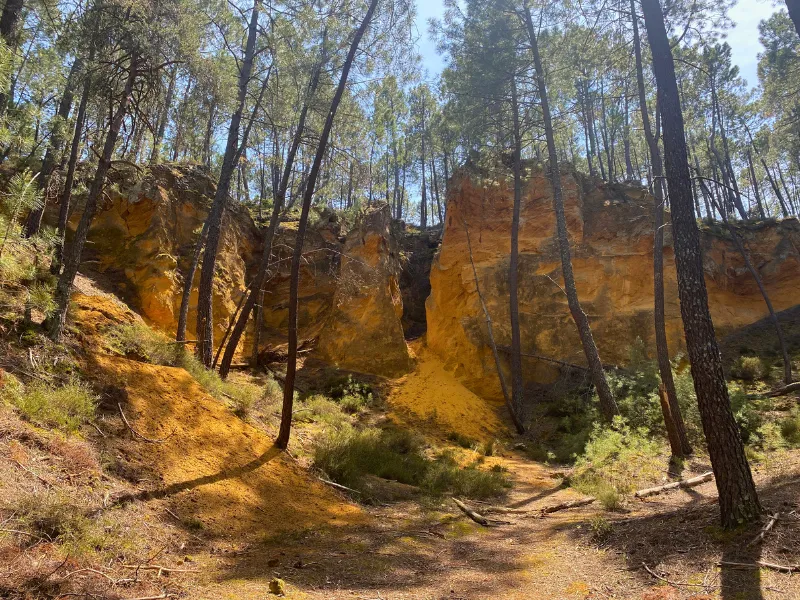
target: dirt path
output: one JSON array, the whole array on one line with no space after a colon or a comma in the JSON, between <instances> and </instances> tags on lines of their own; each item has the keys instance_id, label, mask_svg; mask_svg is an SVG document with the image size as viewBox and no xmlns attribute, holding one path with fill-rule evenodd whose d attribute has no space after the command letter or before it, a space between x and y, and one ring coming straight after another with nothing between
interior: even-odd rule
<instances>
[{"instance_id":1,"label":"dirt path","mask_svg":"<svg viewBox=\"0 0 800 600\"><path fill-rule=\"evenodd\" d=\"M760 526L750 527L732 534L718 530L714 483L687 492L682 491L629 505L623 512L609 513L593 506L533 519L526 515L497 515L512 523L489 529L478 526L445 503L442 508L422 509L412 503L370 510L369 524L332 531L313 531L288 539L275 539L234 558L218 558L213 565L216 573L198 593L198 598L263 598L269 580L278 576L287 582L289 598L436 599L567 599L614 598L655 600L717 598L741 600L800 598L799 578L766 570L742 570L716 567L720 560L743 562L764 560L793 565L800 555L800 524L788 517L767 540L763 548L745 548ZM519 458L507 461L517 483L505 506L535 510L577 497L574 492L561 486L546 467ZM797 508L800 484L770 484L760 477L763 502L769 507ZM668 585L648 573L643 564L678 585Z\"/></svg>"},{"instance_id":2,"label":"dirt path","mask_svg":"<svg viewBox=\"0 0 800 600\"><path fill-rule=\"evenodd\" d=\"M747 546L762 526L757 524L732 533L718 529L714 482L641 501L628 501L621 511L610 512L593 505L540 517L541 508L581 497L563 484L557 470L511 453L486 459L487 466L497 462L507 468L515 486L496 503L526 513L494 515L508 524L486 529L465 517L449 499L361 508L319 481L293 459L274 451L268 434L240 420L202 390L185 371L97 354L91 372L105 386L104 407L113 413L119 401L140 433L166 441L151 445L134 441L118 418L100 423L114 436L97 441L115 461L120 477L108 489L128 486L128 512L123 513L160 563L185 568L173 574L146 571L141 582L149 592L201 600L265 600L274 577L285 581L287 599L490 600L500 599L583 600L593 598L664 600L720 598L724 600L800 600L800 578L765 569L747 570L717 566L720 561L747 563L763 560L786 565L800 563L800 452L784 454L784 462L755 473L764 507L784 515L762 545ZM486 442L499 430L494 408L480 403L427 357L419 370L400 383L388 404L396 419L442 427ZM103 325L135 318L125 306L85 284L76 300L82 335L94 351ZM102 598L128 598L127 590L110 588L102 573L95 578L110 594ZM486 428L463 425L477 412ZM432 417L423 413L426 404L441 408ZM59 566L58 557L48 557L47 571Z\"/></svg>"}]
</instances>

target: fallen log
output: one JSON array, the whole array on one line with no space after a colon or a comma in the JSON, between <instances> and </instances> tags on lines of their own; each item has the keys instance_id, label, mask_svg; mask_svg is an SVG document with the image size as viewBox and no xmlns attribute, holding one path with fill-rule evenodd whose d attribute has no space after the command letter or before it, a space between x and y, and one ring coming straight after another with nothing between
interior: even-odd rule
<instances>
[{"instance_id":1,"label":"fallen log","mask_svg":"<svg viewBox=\"0 0 800 600\"><path fill-rule=\"evenodd\" d=\"M743 563L727 561L721 561L718 565L725 567L729 567L741 569L759 569L764 568L786 573L800 573L800 565L783 565L762 561L758 561L751 563Z\"/></svg>"},{"instance_id":2,"label":"fallen log","mask_svg":"<svg viewBox=\"0 0 800 600\"><path fill-rule=\"evenodd\" d=\"M557 512L564 510L586 506L595 502L596 498L592 497L588 497L583 499L565 502L563 503L543 508L539 511L541 515L551 514Z\"/></svg>"},{"instance_id":3,"label":"fallen log","mask_svg":"<svg viewBox=\"0 0 800 600\"><path fill-rule=\"evenodd\" d=\"M485 527L493 527L510 523L505 521L501 521L490 519L472 510L462 502L456 498L453 498L453 501L460 510L473 521Z\"/></svg>"},{"instance_id":4,"label":"fallen log","mask_svg":"<svg viewBox=\"0 0 800 600\"><path fill-rule=\"evenodd\" d=\"M678 481L655 487L641 490L635 492L634 497L639 498L644 498L660 494L667 491L681 488L683 489L695 487L703 483L710 481L714 478L713 472L708 472L699 476L684 480Z\"/></svg>"},{"instance_id":5,"label":"fallen log","mask_svg":"<svg viewBox=\"0 0 800 600\"><path fill-rule=\"evenodd\" d=\"M786 395L796 391L800 391L800 382L795 382L773 391L766 394L767 397L776 397Z\"/></svg>"}]
</instances>

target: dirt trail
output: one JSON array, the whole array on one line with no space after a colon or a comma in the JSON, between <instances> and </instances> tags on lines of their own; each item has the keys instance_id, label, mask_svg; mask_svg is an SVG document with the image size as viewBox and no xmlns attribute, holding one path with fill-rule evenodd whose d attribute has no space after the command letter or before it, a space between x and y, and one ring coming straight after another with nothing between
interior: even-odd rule
<instances>
[{"instance_id":1,"label":"dirt trail","mask_svg":"<svg viewBox=\"0 0 800 600\"><path fill-rule=\"evenodd\" d=\"M641 501L630 501L617 513L594 505L541 517L539 510L580 496L564 486L556 470L505 450L485 463L504 465L516 485L498 504L530 513L493 515L509 523L486 529L466 518L450 500L359 508L342 495L319 483L295 460L274 450L269 434L243 422L221 403L207 395L184 370L144 364L103 352L100 333L109 323L133 321L138 318L119 302L84 284L75 298L79 335L92 357L89 370L103 390L104 427L112 436L96 442L117 461L113 468L135 487L128 496L142 521L130 524L141 531L178 531L189 543L166 551L159 559L172 565L186 554L192 572L171 576L148 572L151 588L192 600L265 600L273 577L283 578L289 599L438 600L581 600L613 598L627 600L800 600L800 579L768 570L742 570L717 566L720 560L746 562L765 560L782 564L800 563L800 484L797 451L776 469L755 471L763 505L786 514L761 546L747 546L762 525L756 524L732 533L718 529L714 483ZM419 369L397 384L387 404L395 419L440 434L450 431L486 442L504 431L497 409L461 387L425 349L418 347ZM136 442L118 417L118 402L136 431L163 443ZM646 571L643 564L671 583L667 584ZM437 408L435 416L425 411L432 403ZM478 512L487 505L471 503Z\"/></svg>"}]
</instances>

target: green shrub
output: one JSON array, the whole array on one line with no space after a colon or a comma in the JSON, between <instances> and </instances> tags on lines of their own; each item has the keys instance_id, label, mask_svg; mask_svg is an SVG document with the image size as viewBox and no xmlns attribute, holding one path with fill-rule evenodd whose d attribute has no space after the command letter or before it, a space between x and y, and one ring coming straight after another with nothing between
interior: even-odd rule
<instances>
[{"instance_id":1,"label":"green shrub","mask_svg":"<svg viewBox=\"0 0 800 600\"><path fill-rule=\"evenodd\" d=\"M85 384L77 381L73 381L64 385L58 386L52 386L41 383L36 383L24 388L10 389L6 386L3 391L3 395L10 403L14 405L25 418L40 425L57 428L69 432L75 432L80 425L88 421L94 416L97 400L95 396Z\"/></svg>"},{"instance_id":2,"label":"green shrub","mask_svg":"<svg viewBox=\"0 0 800 600\"><path fill-rule=\"evenodd\" d=\"M116 558L132 550L135 543L134 535L126 521L119 518L115 511L109 511L99 518L89 518L84 513L84 509L62 492L55 491L44 494L34 494L22 498L12 509L18 522L18 527L46 540L59 543L68 555L75 557L85 556L90 557L94 556L106 559Z\"/></svg>"},{"instance_id":3,"label":"green shrub","mask_svg":"<svg viewBox=\"0 0 800 600\"><path fill-rule=\"evenodd\" d=\"M422 440L409 432L402 430L355 429L347 424L339 427L329 428L317 441L313 454L314 465L334 481L357 490L363 490L362 477L367 474L419 487L427 494L435 496L447 493L476 498L484 498L497 495L508 486L506 474L499 471L486 471L478 469L476 465L461 467L451 453L445 452L434 458L426 457Z\"/></svg>"},{"instance_id":4,"label":"green shrub","mask_svg":"<svg viewBox=\"0 0 800 600\"><path fill-rule=\"evenodd\" d=\"M781 419L780 426L781 434L788 444L792 446L800 446L800 407L794 406L789 415L782 420Z\"/></svg>"},{"instance_id":5,"label":"green shrub","mask_svg":"<svg viewBox=\"0 0 800 600\"><path fill-rule=\"evenodd\" d=\"M731 374L733 378L749 381L761 380L765 374L765 368L763 362L759 357L751 356L740 356L734 363L731 368Z\"/></svg>"},{"instance_id":6,"label":"green shrub","mask_svg":"<svg viewBox=\"0 0 800 600\"><path fill-rule=\"evenodd\" d=\"M627 494L641 486L658 479L663 471L663 462L660 444L649 437L644 429L633 430L621 417L616 417L612 425L604 428L596 426L583 455L577 459L571 485L582 492L597 497L604 494L608 497L605 503L614 506L619 500L608 490L612 490L619 494Z\"/></svg>"},{"instance_id":7,"label":"green shrub","mask_svg":"<svg viewBox=\"0 0 800 600\"><path fill-rule=\"evenodd\" d=\"M447 435L447 440L450 441L464 449L471 449L479 444L477 441L456 431L452 431Z\"/></svg>"},{"instance_id":8,"label":"green shrub","mask_svg":"<svg viewBox=\"0 0 800 600\"><path fill-rule=\"evenodd\" d=\"M300 422L318 422L333 426L339 426L350 421L340 404L324 396L318 395L314 395L300 402L298 406L295 410L296 420Z\"/></svg>"},{"instance_id":9,"label":"green shrub","mask_svg":"<svg viewBox=\"0 0 800 600\"><path fill-rule=\"evenodd\" d=\"M110 347L123 355L153 364L167 366L175 366L180 362L183 349L177 344L171 343L167 337L153 330L144 323L134 323L117 325L109 329L106 334Z\"/></svg>"},{"instance_id":10,"label":"green shrub","mask_svg":"<svg viewBox=\"0 0 800 600\"><path fill-rule=\"evenodd\" d=\"M361 412L366 408L374 403L374 396L371 386L354 379L352 375L348 375L347 378L335 380L328 388L328 397L338 402L344 411L351 414L356 414Z\"/></svg>"},{"instance_id":11,"label":"green shrub","mask_svg":"<svg viewBox=\"0 0 800 600\"><path fill-rule=\"evenodd\" d=\"M589 522L589 528L591 541L596 544L601 544L605 542L613 532L613 526L605 517L598 515L592 518Z\"/></svg>"}]
</instances>

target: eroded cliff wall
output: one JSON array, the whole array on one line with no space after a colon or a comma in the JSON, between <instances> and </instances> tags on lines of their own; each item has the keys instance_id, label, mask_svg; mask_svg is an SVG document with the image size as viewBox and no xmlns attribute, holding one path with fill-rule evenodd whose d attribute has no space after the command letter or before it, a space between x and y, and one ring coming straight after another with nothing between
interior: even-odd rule
<instances>
[{"instance_id":1,"label":"eroded cliff wall","mask_svg":"<svg viewBox=\"0 0 800 600\"><path fill-rule=\"evenodd\" d=\"M446 366L476 392L488 397L498 397L500 392L470 259L472 253L480 287L491 314L498 346L510 346L508 271L514 184L509 169L499 166L483 171L476 168L462 170L451 182L442 248L431 269L431 294L427 303L428 345L446 362ZM651 352L654 346L653 319L653 210L651 197L640 187L606 185L565 169L562 182L577 287L584 311L589 315L602 358L607 363L624 364L636 339L641 338ZM520 231L520 310L523 352L583 365L585 361L561 285L561 272L550 183L542 169L527 164ZM723 230L704 228L702 235L707 281L713 318L720 335L758 320L768 314L764 302L739 253ZM777 311L800 303L800 225L795 218L781 222L749 225L740 229ZM670 227L666 227L665 265L667 330L672 354L684 350ZM559 376L559 366L529 356L523 360L526 381L549 384Z\"/></svg>"}]
</instances>

